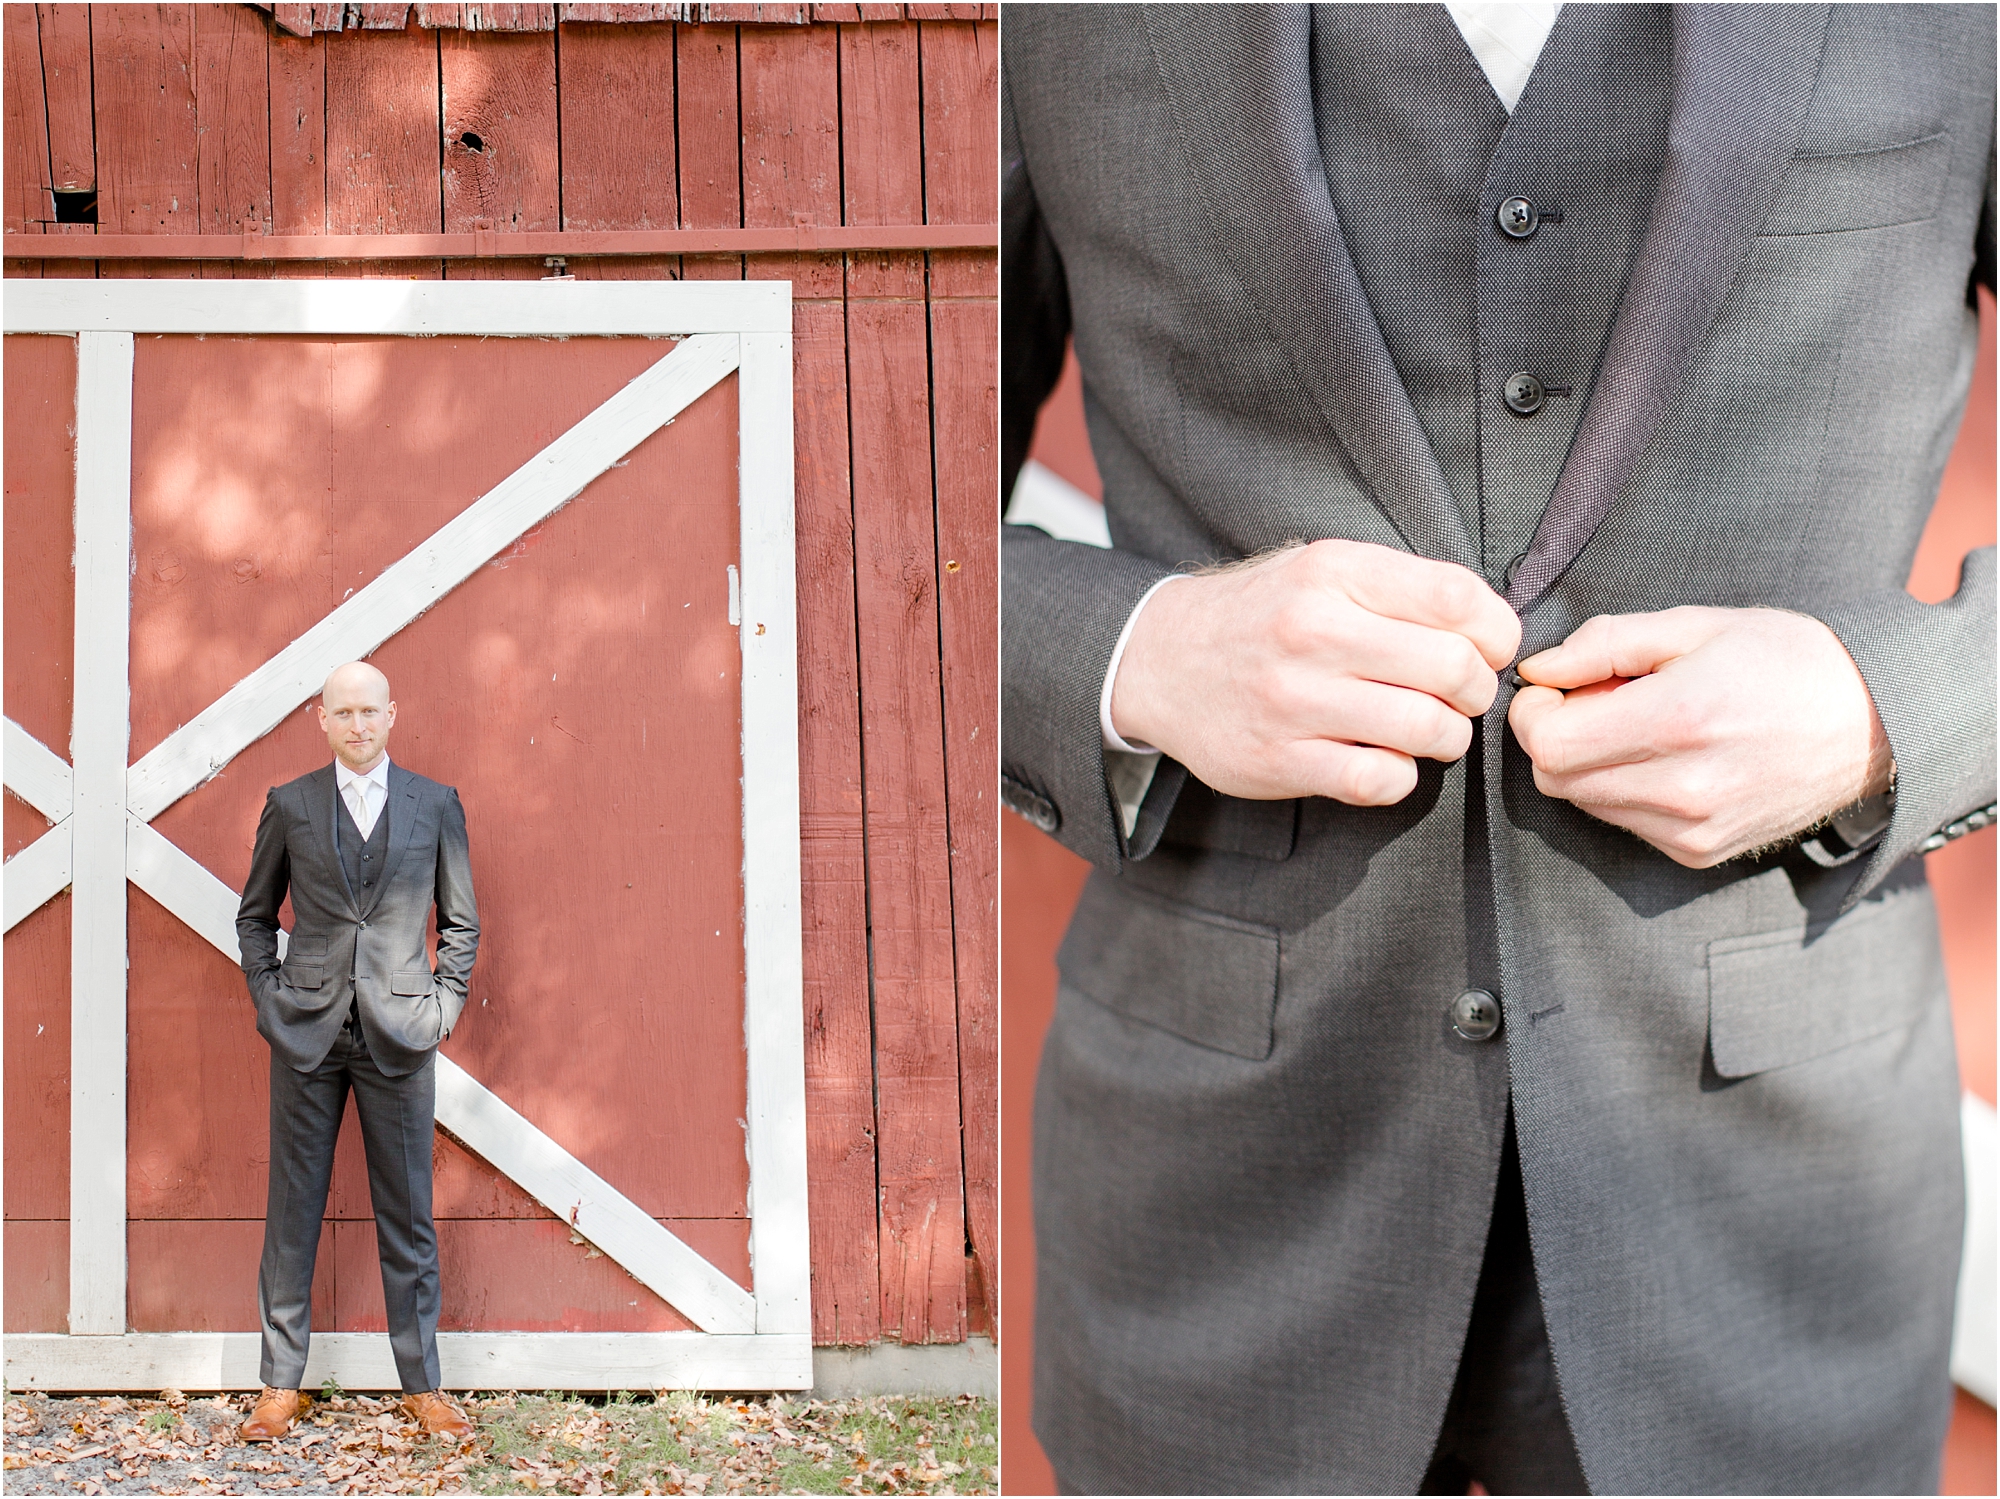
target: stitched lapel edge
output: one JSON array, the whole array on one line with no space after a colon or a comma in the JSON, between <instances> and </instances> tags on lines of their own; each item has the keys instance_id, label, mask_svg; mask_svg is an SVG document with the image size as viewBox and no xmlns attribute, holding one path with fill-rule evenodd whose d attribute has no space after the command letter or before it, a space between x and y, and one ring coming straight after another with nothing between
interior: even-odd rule
<instances>
[{"instance_id":1,"label":"stitched lapel edge","mask_svg":"<svg viewBox=\"0 0 2000 1499\"><path fill-rule=\"evenodd\" d=\"M1506 595L1517 612L1526 614L1579 555L1627 484L1655 434L1693 354L1706 340L1753 244L1778 182L1794 153L1818 82L1829 17L1827 5L1682 5L1674 8L1674 93L1667 148L1647 234L1608 341L1595 387L1531 546Z\"/></svg>"},{"instance_id":2,"label":"stitched lapel edge","mask_svg":"<svg viewBox=\"0 0 2000 1499\"><path fill-rule=\"evenodd\" d=\"M1311 12L1307 6L1145 6L1145 24L1195 194L1223 255L1327 422L1350 472L1413 552L1477 568L1476 547L1393 362L1338 225L1318 145L1311 82ZM1229 142L1256 141L1260 171L1243 172Z\"/></svg>"},{"instance_id":3,"label":"stitched lapel edge","mask_svg":"<svg viewBox=\"0 0 2000 1499\"><path fill-rule=\"evenodd\" d=\"M333 884L346 898L351 911L359 917L360 912L339 857L334 820L339 814L339 791L334 767L330 764L309 774L310 787L305 797L308 822L318 841L322 866L330 871Z\"/></svg>"},{"instance_id":4,"label":"stitched lapel edge","mask_svg":"<svg viewBox=\"0 0 2000 1499\"><path fill-rule=\"evenodd\" d=\"M414 775L392 760L389 769L389 786L382 815L388 818L388 837L383 869L374 894L362 915L366 918L379 905L410 842L415 823L419 789Z\"/></svg>"}]
</instances>

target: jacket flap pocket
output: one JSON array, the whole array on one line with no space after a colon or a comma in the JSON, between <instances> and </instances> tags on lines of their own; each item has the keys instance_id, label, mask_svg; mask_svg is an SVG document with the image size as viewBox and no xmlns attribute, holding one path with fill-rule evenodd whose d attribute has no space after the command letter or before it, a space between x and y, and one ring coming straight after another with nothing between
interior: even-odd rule
<instances>
[{"instance_id":1,"label":"jacket flap pocket","mask_svg":"<svg viewBox=\"0 0 2000 1499\"><path fill-rule=\"evenodd\" d=\"M287 962L280 970L280 978L291 987L305 989L319 989L323 983L323 968L320 964Z\"/></svg>"},{"instance_id":2,"label":"jacket flap pocket","mask_svg":"<svg viewBox=\"0 0 2000 1499\"><path fill-rule=\"evenodd\" d=\"M1953 146L1949 135L1939 134L1898 146L1850 154L1798 157L1786 169L1761 232L1764 236L1793 236L1880 227L1929 219L1936 213L1949 170Z\"/></svg>"},{"instance_id":3,"label":"jacket flap pocket","mask_svg":"<svg viewBox=\"0 0 2000 1499\"><path fill-rule=\"evenodd\" d=\"M1710 1046L1717 1074L1736 1078L1805 1061L1913 1022L1944 990L1944 975L1934 906L1926 888L1894 896L1849 914L1807 943L1803 928L1711 942L1708 947L1710 998Z\"/></svg>"},{"instance_id":4,"label":"jacket flap pocket","mask_svg":"<svg viewBox=\"0 0 2000 1499\"><path fill-rule=\"evenodd\" d=\"M433 986L432 975L427 971L406 971L392 974L390 984L391 993L401 996L420 996L430 994Z\"/></svg>"},{"instance_id":5,"label":"jacket flap pocket","mask_svg":"<svg viewBox=\"0 0 2000 1499\"><path fill-rule=\"evenodd\" d=\"M1254 801L1222 795L1189 774L1167 820L1159 842L1276 861L1288 859L1295 849L1300 802L1295 799L1279 801Z\"/></svg>"},{"instance_id":6,"label":"jacket flap pocket","mask_svg":"<svg viewBox=\"0 0 2000 1499\"><path fill-rule=\"evenodd\" d=\"M1110 884L1100 876L1088 883L1057 958L1063 981L1107 1008L1213 1049L1260 1061L1271 1053L1279 964L1278 931Z\"/></svg>"}]
</instances>

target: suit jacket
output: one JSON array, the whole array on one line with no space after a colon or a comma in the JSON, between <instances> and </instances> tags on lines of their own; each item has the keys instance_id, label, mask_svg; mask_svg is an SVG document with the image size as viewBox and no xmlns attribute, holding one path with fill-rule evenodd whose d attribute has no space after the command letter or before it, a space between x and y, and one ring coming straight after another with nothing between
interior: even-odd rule
<instances>
[{"instance_id":1,"label":"suit jacket","mask_svg":"<svg viewBox=\"0 0 2000 1499\"><path fill-rule=\"evenodd\" d=\"M1330 200L1313 114L1312 21L1303 7L1017 7L1003 42L1003 429L1008 484L1073 333L1113 549L1005 528L1002 791L1096 865L1067 938L1036 1102L1037 1428L1059 1471L1088 1490L1411 1491L1434 1443L1467 1324L1511 1099L1550 1341L1585 1472L1600 1492L1913 1491L1932 1481L1950 1401L1946 1365L1962 1217L1955 1058L1922 841L1994 796L1993 561L1975 553L1952 600L1919 605L1901 590L1951 446L1975 359L1974 281L1992 285L1993 10L1982 6L1686 6L1672 9L1672 111L1647 228L1534 543L1507 588L1533 653L1597 614L1693 605L1790 607L1826 621L1862 670L1900 766L1895 821L1873 851L1831 870L1792 850L1696 872L1537 790L1498 698L1464 762L1424 766L1416 792L1388 809L1223 798L1164 760L1128 839L1108 795L1097 713L1106 662L1136 598L1169 570L1303 538L1352 537L1480 567L1480 554L1379 328ZM1500 994L1506 1022L1495 1044L1455 1036L1446 1009L1471 985Z\"/></svg>"},{"instance_id":2,"label":"suit jacket","mask_svg":"<svg viewBox=\"0 0 2000 1499\"><path fill-rule=\"evenodd\" d=\"M415 1071L451 1030L463 1009L479 936L465 819L457 792L391 762L384 816L388 819L388 843L381 880L365 901L357 901L348 884L336 845L335 819L344 815L332 764L270 790L260 821L237 922L242 965L257 1012L257 1028L284 1063L303 1072L320 1064L356 1002L371 1056L387 1076ZM289 892L295 919L282 964L278 952L278 913ZM435 972L427 950L427 926L435 906L438 934Z\"/></svg>"}]
</instances>

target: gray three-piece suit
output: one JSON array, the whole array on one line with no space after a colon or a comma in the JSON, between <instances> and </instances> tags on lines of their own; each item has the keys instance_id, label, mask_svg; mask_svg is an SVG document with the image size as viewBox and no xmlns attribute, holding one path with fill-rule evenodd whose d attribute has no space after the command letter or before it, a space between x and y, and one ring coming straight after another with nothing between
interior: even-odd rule
<instances>
[{"instance_id":1,"label":"gray three-piece suit","mask_svg":"<svg viewBox=\"0 0 2000 1499\"><path fill-rule=\"evenodd\" d=\"M436 1390L441 1385L435 1334L442 1295L431 1196L436 1048L462 1012L479 933L464 812L455 790L390 763L387 800L365 839L340 794L332 765L270 790L259 824L236 928L259 1031L271 1046L269 1195L259 1287L265 1385L299 1388L310 1338L312 1279L337 1138L350 1088L363 1133L392 1350L405 1392ZM295 917L282 963L278 951L278 915L289 892ZM434 907L438 934L435 973L427 949L427 928Z\"/></svg>"},{"instance_id":2,"label":"gray three-piece suit","mask_svg":"<svg viewBox=\"0 0 2000 1499\"><path fill-rule=\"evenodd\" d=\"M1956 1069L1934 908L1917 853L1994 797L1993 557L1975 553L1953 600L1927 607L1901 591L1958 424L1976 353L1975 283L1992 284L1994 17L1990 6L1565 6L1511 118L1441 7L1014 6L1003 39L1003 418L1009 485L1073 332L1113 549L1006 528L1003 793L1095 866L1067 940L1036 1100L1036 1429L1064 1480L1088 1491L1410 1492L1427 1472L1461 1357L1512 1116L1547 1338L1575 1451L1594 1490L1634 1492L1922 1491L1936 1480L1962 1214ZM1424 767L1415 793L1387 809L1221 797L1162 760L1128 836L1109 793L1097 711L1107 662L1136 599L1174 568L1325 536L1364 540L1466 565L1521 611L1524 655L1558 643L1590 616L1691 605L1788 607L1822 619L1848 648L1873 696L1899 765L1894 820L1876 845L1832 868L1797 848L1697 872L1538 790L1506 722L1511 673L1463 762ZM1453 1030L1454 997L1475 987L1499 996L1503 1027L1485 1042ZM1532 234L1505 232L1502 203L1535 205ZM1523 372L1544 394L1526 414L1505 399Z\"/></svg>"}]
</instances>

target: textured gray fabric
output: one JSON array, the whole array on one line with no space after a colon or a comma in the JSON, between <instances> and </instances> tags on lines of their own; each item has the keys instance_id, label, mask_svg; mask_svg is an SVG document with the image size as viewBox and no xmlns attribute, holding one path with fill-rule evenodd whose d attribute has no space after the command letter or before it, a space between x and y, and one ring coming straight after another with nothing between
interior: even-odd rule
<instances>
[{"instance_id":1,"label":"textured gray fabric","mask_svg":"<svg viewBox=\"0 0 2000 1499\"><path fill-rule=\"evenodd\" d=\"M318 1065L356 1002L372 1056L386 1076L414 1070L452 1028L462 1010L479 935L463 810L456 791L391 763L387 801L377 820L388 824L383 870L373 890L351 891L336 839L336 819L346 817L331 764L270 791L260 822L237 921L243 967L256 1008L259 1031L288 1065L303 1071ZM289 892L296 917L282 968L277 955L277 913ZM439 926L435 974L427 948L428 923L434 906Z\"/></svg>"},{"instance_id":2,"label":"textured gray fabric","mask_svg":"<svg viewBox=\"0 0 2000 1499\"><path fill-rule=\"evenodd\" d=\"M1583 198L1559 203L1597 270L1629 256L1628 290L1550 288L1546 305L1595 308L1562 336L1605 355L1566 453L1521 459L1512 525L1552 490L1536 572L1516 573L1527 652L1558 641L1590 615L1692 604L1787 606L1827 620L1851 651L1879 705L1900 765L1897 819L1877 852L1835 871L1792 853L1695 872L1538 791L1497 701L1466 763L1423 767L1416 792L1392 809L1299 802L1290 817L1201 792L1199 814L1177 815L1186 771L1164 761L1128 847L1105 790L1096 703L1111 648L1139 591L1170 569L1306 537L1349 536L1479 566L1479 538L1452 485L1466 467L1448 360L1410 340L1449 315L1373 307L1368 288L1393 268L1394 234L1340 231L1357 155L1388 149L1364 115L1327 132L1323 58L1454 35L1448 21L1365 7L1014 7L1003 37L1003 425L1019 437L1073 329L1115 549L1106 554L1012 527L1005 548L1004 773L1053 802L1061 839L1096 863L1075 926L1147 949L1125 967L1070 945L1036 1101L1037 1429L1063 1479L1088 1491L1411 1492L1432 1454L1466 1334L1512 1094L1533 1252L1565 1409L1593 1489L1623 1492L1922 1491L1935 1480L1962 1207L1952 1046L1930 898L1910 850L1993 793L1992 566L1976 561L1956 601L1922 607L1899 593L1955 431L1974 354L1968 278L1990 266L1994 14L1989 7L1674 7L1662 170L1636 255ZM1562 174L1561 152L1590 134L1562 115L1615 101L1575 81L1597 26L1644 28L1651 11L1569 6L1520 104L1521 171ZM1460 163L1440 174L1465 207L1454 231L1427 202L1421 232L1475 247L1454 286L1436 257L1441 307L1530 294L1481 278L1497 174ZM1506 1028L1484 1046L1453 1035L1446 1007L1469 984L1500 995ZM1214 954L1239 938L1259 956L1222 975ZM1439 73L1485 88L1476 66L1452 54ZM1474 436L1490 473L1491 391Z\"/></svg>"},{"instance_id":3,"label":"textured gray fabric","mask_svg":"<svg viewBox=\"0 0 2000 1499\"><path fill-rule=\"evenodd\" d=\"M299 1388L309 1353L313 1277L336 1146L347 1096L352 1090L363 1137L390 1341L402 1388L409 1393L440 1388L436 1333L441 1301L441 1281L432 1206L432 1154L435 1130L435 1051L415 1070L391 1077L376 1067L358 1027L343 1025L326 1055L312 1070L296 1071L273 1054L270 1071L270 1164L265 1238L260 1266L259 1300L262 1329L261 1379L267 1386Z\"/></svg>"}]
</instances>

